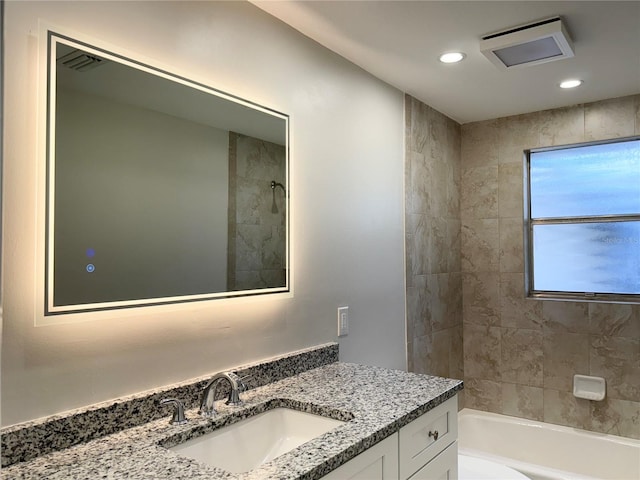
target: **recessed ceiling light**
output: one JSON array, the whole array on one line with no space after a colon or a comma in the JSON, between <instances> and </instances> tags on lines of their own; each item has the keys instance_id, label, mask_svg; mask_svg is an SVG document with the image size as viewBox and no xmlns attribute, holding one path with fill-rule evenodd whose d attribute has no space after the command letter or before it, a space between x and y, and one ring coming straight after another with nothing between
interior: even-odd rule
<instances>
[{"instance_id":1,"label":"recessed ceiling light","mask_svg":"<svg viewBox=\"0 0 640 480\"><path fill-rule=\"evenodd\" d=\"M559 84L560 88L567 89L569 89L574 88L579 86L584 82L581 80L576 79L572 79L570 80L566 80L562 82Z\"/></svg>"},{"instance_id":2,"label":"recessed ceiling light","mask_svg":"<svg viewBox=\"0 0 640 480\"><path fill-rule=\"evenodd\" d=\"M442 63L456 63L462 61L466 56L464 53L460 52L448 52L450 53L445 53L440 56L439 59Z\"/></svg>"}]
</instances>

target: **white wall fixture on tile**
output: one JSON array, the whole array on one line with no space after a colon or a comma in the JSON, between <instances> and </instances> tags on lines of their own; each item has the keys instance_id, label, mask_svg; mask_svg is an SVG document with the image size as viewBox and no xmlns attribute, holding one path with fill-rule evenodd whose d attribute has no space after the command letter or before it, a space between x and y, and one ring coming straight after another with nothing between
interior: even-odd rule
<instances>
[{"instance_id":1,"label":"white wall fixture on tile","mask_svg":"<svg viewBox=\"0 0 640 480\"><path fill-rule=\"evenodd\" d=\"M606 384L604 378L600 377L582 375L574 374L573 393L575 397L589 400L600 401L604 400L606 393Z\"/></svg>"}]
</instances>

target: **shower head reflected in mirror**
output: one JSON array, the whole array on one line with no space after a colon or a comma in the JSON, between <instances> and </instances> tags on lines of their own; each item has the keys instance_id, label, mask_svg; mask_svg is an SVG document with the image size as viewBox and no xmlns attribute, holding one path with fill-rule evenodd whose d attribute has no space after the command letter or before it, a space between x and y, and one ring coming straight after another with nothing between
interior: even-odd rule
<instances>
[{"instance_id":1,"label":"shower head reflected in mirror","mask_svg":"<svg viewBox=\"0 0 640 480\"><path fill-rule=\"evenodd\" d=\"M279 211L276 203L275 194L276 187L281 187L286 197L286 190L283 184L275 181L271 181L272 197L272 206L271 211L272 213L277 214Z\"/></svg>"}]
</instances>

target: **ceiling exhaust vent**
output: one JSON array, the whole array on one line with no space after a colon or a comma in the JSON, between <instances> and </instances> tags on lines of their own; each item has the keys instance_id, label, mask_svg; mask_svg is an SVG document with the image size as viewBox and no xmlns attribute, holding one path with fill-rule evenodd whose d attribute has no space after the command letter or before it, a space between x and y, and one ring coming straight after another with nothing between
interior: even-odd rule
<instances>
[{"instance_id":1,"label":"ceiling exhaust vent","mask_svg":"<svg viewBox=\"0 0 640 480\"><path fill-rule=\"evenodd\" d=\"M495 65L502 69L512 69L539 64L574 57L573 44L564 26L560 17L554 17L549 19L509 29L484 36L480 43L481 52Z\"/></svg>"}]
</instances>

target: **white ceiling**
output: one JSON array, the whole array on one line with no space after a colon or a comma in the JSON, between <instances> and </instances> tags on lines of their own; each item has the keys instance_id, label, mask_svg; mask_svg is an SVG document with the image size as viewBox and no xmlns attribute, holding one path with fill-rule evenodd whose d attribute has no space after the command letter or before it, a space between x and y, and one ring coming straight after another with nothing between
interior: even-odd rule
<instances>
[{"instance_id":1,"label":"white ceiling","mask_svg":"<svg viewBox=\"0 0 640 480\"><path fill-rule=\"evenodd\" d=\"M640 93L640 1L323 1L258 1L254 4L379 78L426 103L457 121L464 123L553 108ZM479 52L479 39L486 34L554 16L561 16L574 43L576 57L508 71L498 69ZM445 51L464 51L468 56L461 64L447 65L438 62L438 56ZM561 90L557 85L564 79L578 77L586 82L575 90Z\"/></svg>"}]
</instances>

